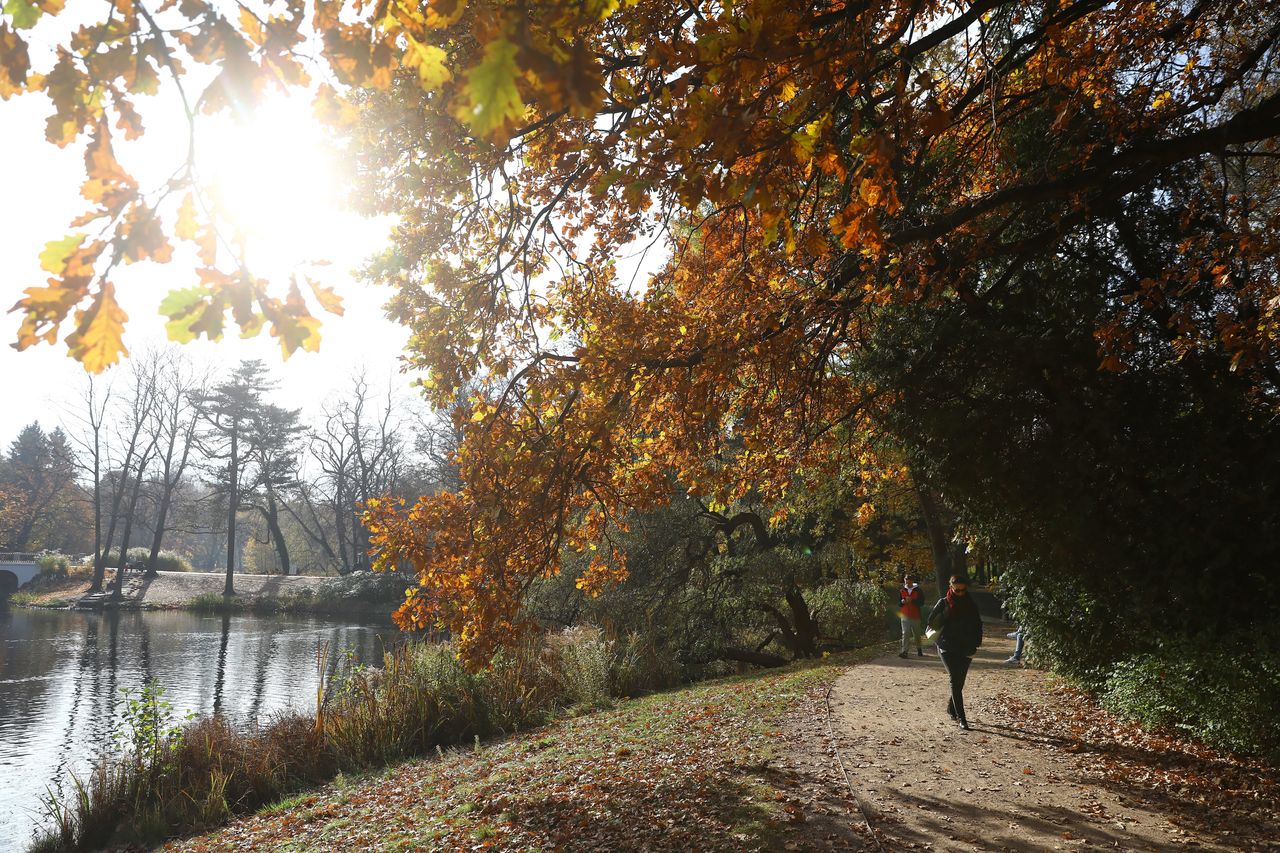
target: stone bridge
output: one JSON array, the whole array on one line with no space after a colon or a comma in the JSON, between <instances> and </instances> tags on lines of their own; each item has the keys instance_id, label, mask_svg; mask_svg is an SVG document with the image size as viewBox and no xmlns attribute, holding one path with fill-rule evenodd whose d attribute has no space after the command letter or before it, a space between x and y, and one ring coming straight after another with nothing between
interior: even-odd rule
<instances>
[{"instance_id":1,"label":"stone bridge","mask_svg":"<svg viewBox=\"0 0 1280 853\"><path fill-rule=\"evenodd\" d=\"M11 594L40 574L41 570L38 564L38 555L33 553L21 553L5 552L0 554L0 595L6 595Z\"/></svg>"}]
</instances>

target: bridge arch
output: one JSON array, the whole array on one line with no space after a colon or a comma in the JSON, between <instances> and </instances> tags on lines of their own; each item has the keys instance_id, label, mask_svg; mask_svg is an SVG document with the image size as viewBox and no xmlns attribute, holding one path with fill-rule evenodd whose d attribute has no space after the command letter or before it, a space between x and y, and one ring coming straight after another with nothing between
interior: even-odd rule
<instances>
[{"instance_id":1,"label":"bridge arch","mask_svg":"<svg viewBox=\"0 0 1280 853\"><path fill-rule=\"evenodd\" d=\"M8 595L32 580L41 573L37 554L19 553L0 553L0 594Z\"/></svg>"}]
</instances>

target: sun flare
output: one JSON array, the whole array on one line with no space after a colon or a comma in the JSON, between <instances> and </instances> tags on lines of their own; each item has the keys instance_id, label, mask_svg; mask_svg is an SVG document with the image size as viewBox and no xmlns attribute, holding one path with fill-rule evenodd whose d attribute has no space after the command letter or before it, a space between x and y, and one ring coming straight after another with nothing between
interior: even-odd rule
<instances>
[{"instance_id":1,"label":"sun flare","mask_svg":"<svg viewBox=\"0 0 1280 853\"><path fill-rule=\"evenodd\" d=\"M207 128L201 128L197 137L203 179L220 218L234 229L252 265L270 276L286 276L303 263L334 260L355 215L344 202L350 178L338 149L312 114L307 99L281 97L263 102L246 121L219 117Z\"/></svg>"}]
</instances>

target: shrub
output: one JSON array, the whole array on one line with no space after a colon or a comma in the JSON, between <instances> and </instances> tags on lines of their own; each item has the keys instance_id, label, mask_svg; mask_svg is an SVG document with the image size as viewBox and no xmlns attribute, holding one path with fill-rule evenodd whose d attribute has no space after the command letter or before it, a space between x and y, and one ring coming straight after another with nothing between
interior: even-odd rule
<instances>
[{"instance_id":1,"label":"shrub","mask_svg":"<svg viewBox=\"0 0 1280 853\"><path fill-rule=\"evenodd\" d=\"M190 600L186 605L189 609L199 612L221 612L228 609L239 611L244 608L238 601L229 601L220 593L201 593Z\"/></svg>"},{"instance_id":2,"label":"shrub","mask_svg":"<svg viewBox=\"0 0 1280 853\"><path fill-rule=\"evenodd\" d=\"M415 584L415 579L405 574L391 573L356 572L351 574L327 579L321 583L315 593L315 598L319 601L360 601L370 603L402 603L405 597L405 590Z\"/></svg>"},{"instance_id":3,"label":"shrub","mask_svg":"<svg viewBox=\"0 0 1280 853\"><path fill-rule=\"evenodd\" d=\"M55 551L44 551L37 557L37 563L43 576L66 577L69 571L69 560L66 555Z\"/></svg>"},{"instance_id":4,"label":"shrub","mask_svg":"<svg viewBox=\"0 0 1280 853\"><path fill-rule=\"evenodd\" d=\"M888 595L882 587L872 582L841 579L814 590L807 595L812 614L818 622L821 634L827 640L843 646L863 646L883 640L893 620Z\"/></svg>"},{"instance_id":5,"label":"shrub","mask_svg":"<svg viewBox=\"0 0 1280 853\"><path fill-rule=\"evenodd\" d=\"M611 703L610 681L613 658L613 643L607 640L598 629L590 626L580 626L563 631L553 637L550 646L562 690L574 705L583 709L607 708Z\"/></svg>"},{"instance_id":6,"label":"shrub","mask_svg":"<svg viewBox=\"0 0 1280 853\"><path fill-rule=\"evenodd\" d=\"M1113 712L1151 728L1178 733L1220 749L1280 759L1280 733L1274 722L1280 711L1280 638L1273 636L1172 638L1162 639L1157 650L1121 660L1104 678L1098 697Z\"/></svg>"},{"instance_id":7,"label":"shrub","mask_svg":"<svg viewBox=\"0 0 1280 853\"><path fill-rule=\"evenodd\" d=\"M615 696L634 696L647 691L671 687L687 680L681 667L668 655L657 649L651 634L631 631L623 640L615 643L614 657L611 669L611 689Z\"/></svg>"},{"instance_id":8,"label":"shrub","mask_svg":"<svg viewBox=\"0 0 1280 853\"><path fill-rule=\"evenodd\" d=\"M159 571L192 572L192 567L186 558L172 551L162 549L157 555L155 570ZM150 548L138 546L127 550L127 562L137 567L146 567L150 558ZM120 568L120 552L119 547L106 552L104 565L109 568Z\"/></svg>"},{"instance_id":9,"label":"shrub","mask_svg":"<svg viewBox=\"0 0 1280 853\"><path fill-rule=\"evenodd\" d=\"M159 571L180 572L190 572L194 569L185 557L172 551L162 550L157 555L155 569ZM137 563L144 565L149 552ZM130 559L132 560L133 549L130 549Z\"/></svg>"}]
</instances>

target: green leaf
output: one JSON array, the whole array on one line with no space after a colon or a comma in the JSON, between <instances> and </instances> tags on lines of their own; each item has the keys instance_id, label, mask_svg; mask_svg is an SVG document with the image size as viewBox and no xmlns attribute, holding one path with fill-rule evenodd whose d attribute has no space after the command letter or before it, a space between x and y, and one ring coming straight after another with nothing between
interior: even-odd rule
<instances>
[{"instance_id":1,"label":"green leaf","mask_svg":"<svg viewBox=\"0 0 1280 853\"><path fill-rule=\"evenodd\" d=\"M202 288L196 287L170 291L161 302L159 313L171 319L166 324L166 331L170 339L182 343L187 343L197 338L197 332L190 327L202 316L202 312L194 311L206 300L207 292Z\"/></svg>"},{"instance_id":2,"label":"green leaf","mask_svg":"<svg viewBox=\"0 0 1280 853\"><path fill-rule=\"evenodd\" d=\"M42 269L54 275L61 275L66 269L68 259L81 245L86 238L85 234L71 234L60 240L47 242L44 250L39 256Z\"/></svg>"},{"instance_id":3,"label":"green leaf","mask_svg":"<svg viewBox=\"0 0 1280 853\"><path fill-rule=\"evenodd\" d=\"M489 137L508 123L523 116L524 105L515 85L519 70L516 63L516 46L503 36L498 36L486 46L483 60L469 72L466 86L467 102L458 114L459 119L466 123L479 135Z\"/></svg>"},{"instance_id":4,"label":"green leaf","mask_svg":"<svg viewBox=\"0 0 1280 853\"><path fill-rule=\"evenodd\" d=\"M12 22L15 29L27 29L33 27L41 16L42 12L36 0L8 0L4 7L4 12L11 16Z\"/></svg>"}]
</instances>

